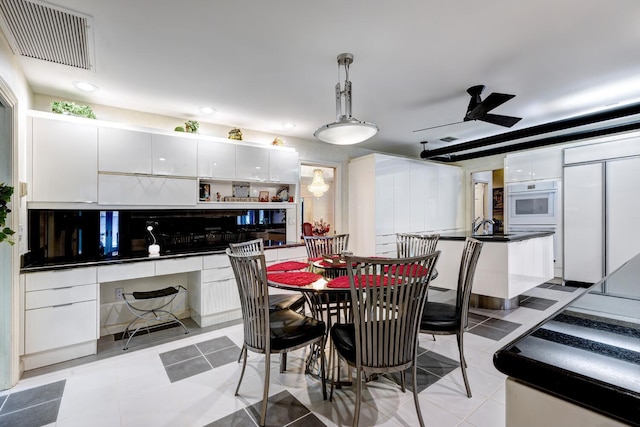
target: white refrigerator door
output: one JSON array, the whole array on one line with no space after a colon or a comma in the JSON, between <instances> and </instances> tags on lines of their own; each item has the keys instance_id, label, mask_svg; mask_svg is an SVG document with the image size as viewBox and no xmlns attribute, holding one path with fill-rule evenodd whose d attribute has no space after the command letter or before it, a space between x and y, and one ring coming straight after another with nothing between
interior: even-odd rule
<instances>
[{"instance_id":1,"label":"white refrigerator door","mask_svg":"<svg viewBox=\"0 0 640 427\"><path fill-rule=\"evenodd\" d=\"M594 283L600 280L604 275L604 172L604 164L598 163L585 165L565 167L564 171L564 280Z\"/></svg>"},{"instance_id":2,"label":"white refrigerator door","mask_svg":"<svg viewBox=\"0 0 640 427\"><path fill-rule=\"evenodd\" d=\"M640 157L620 160L610 161L606 165L607 223L606 237L607 243L607 274L611 273L631 258L640 252Z\"/></svg>"}]
</instances>

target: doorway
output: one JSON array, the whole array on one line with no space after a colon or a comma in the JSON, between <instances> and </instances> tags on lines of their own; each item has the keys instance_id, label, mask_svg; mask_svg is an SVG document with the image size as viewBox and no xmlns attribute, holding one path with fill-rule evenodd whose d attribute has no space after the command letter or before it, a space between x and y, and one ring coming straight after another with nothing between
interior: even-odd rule
<instances>
[{"instance_id":1,"label":"doorway","mask_svg":"<svg viewBox=\"0 0 640 427\"><path fill-rule=\"evenodd\" d=\"M335 208L337 173L336 168L331 166L308 163L303 163L301 166L300 192L301 202L300 225L300 235L304 235L304 224L318 225L323 222L328 228L328 234L334 234L337 229ZM326 186L324 191L316 190L315 193L309 187L315 181L317 184L320 180Z\"/></svg>"},{"instance_id":2,"label":"doorway","mask_svg":"<svg viewBox=\"0 0 640 427\"><path fill-rule=\"evenodd\" d=\"M474 172L471 175L471 181L472 185L471 192L472 197L470 205L471 220L479 218L476 223L485 220L490 220L495 223L487 225L487 232L494 233L502 232L504 219L503 206L504 170L502 169Z\"/></svg>"}]
</instances>

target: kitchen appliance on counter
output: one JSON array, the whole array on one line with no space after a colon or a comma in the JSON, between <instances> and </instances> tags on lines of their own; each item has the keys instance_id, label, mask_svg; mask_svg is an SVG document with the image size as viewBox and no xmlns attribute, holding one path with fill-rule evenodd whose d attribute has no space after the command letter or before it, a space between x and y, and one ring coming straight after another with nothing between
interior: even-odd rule
<instances>
[{"instance_id":1,"label":"kitchen appliance on counter","mask_svg":"<svg viewBox=\"0 0 640 427\"><path fill-rule=\"evenodd\" d=\"M553 242L554 252L554 277L562 277L562 231L560 222L561 214L560 196L561 192L561 184L559 180L542 180L529 182L507 184L507 204L506 208L507 226L507 233L526 232L554 232Z\"/></svg>"}]
</instances>

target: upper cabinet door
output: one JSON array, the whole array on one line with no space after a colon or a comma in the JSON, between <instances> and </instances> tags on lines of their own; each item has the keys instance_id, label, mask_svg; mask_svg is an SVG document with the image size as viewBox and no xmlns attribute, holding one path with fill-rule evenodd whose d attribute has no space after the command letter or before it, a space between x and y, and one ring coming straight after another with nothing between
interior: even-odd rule
<instances>
[{"instance_id":1,"label":"upper cabinet door","mask_svg":"<svg viewBox=\"0 0 640 427\"><path fill-rule=\"evenodd\" d=\"M197 152L198 144L196 139L183 137L158 134L152 134L152 159L153 175L164 175L188 177L197 177Z\"/></svg>"},{"instance_id":2,"label":"upper cabinet door","mask_svg":"<svg viewBox=\"0 0 640 427\"><path fill-rule=\"evenodd\" d=\"M299 180L299 164L298 153L294 151L289 151L273 149L269 151L269 180L273 182L292 183L297 183Z\"/></svg>"},{"instance_id":3,"label":"upper cabinet door","mask_svg":"<svg viewBox=\"0 0 640 427\"><path fill-rule=\"evenodd\" d=\"M269 165L269 150L261 147L254 147L242 145L238 145L236 148L236 178L257 181L265 181L268 179Z\"/></svg>"},{"instance_id":4,"label":"upper cabinet door","mask_svg":"<svg viewBox=\"0 0 640 427\"><path fill-rule=\"evenodd\" d=\"M152 174L152 162L151 135L150 133L121 129L105 127L99 127L99 154L98 159L99 171L141 174Z\"/></svg>"},{"instance_id":5,"label":"upper cabinet door","mask_svg":"<svg viewBox=\"0 0 640 427\"><path fill-rule=\"evenodd\" d=\"M531 164L530 155L514 155L512 156L506 156L505 160L504 181L507 182L522 182L531 180Z\"/></svg>"},{"instance_id":6,"label":"upper cabinet door","mask_svg":"<svg viewBox=\"0 0 640 427\"><path fill-rule=\"evenodd\" d=\"M228 143L215 141L198 140L198 176L204 178L234 178L236 173L236 145L232 143Z\"/></svg>"},{"instance_id":7,"label":"upper cabinet door","mask_svg":"<svg viewBox=\"0 0 640 427\"><path fill-rule=\"evenodd\" d=\"M33 201L42 202L97 202L98 131L96 125L39 118L33 118L32 138L33 148Z\"/></svg>"}]
</instances>

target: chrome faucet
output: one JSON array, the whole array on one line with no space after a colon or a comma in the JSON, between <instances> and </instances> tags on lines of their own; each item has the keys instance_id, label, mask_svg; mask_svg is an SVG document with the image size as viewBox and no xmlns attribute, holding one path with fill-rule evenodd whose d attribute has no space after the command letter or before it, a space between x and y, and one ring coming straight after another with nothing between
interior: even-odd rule
<instances>
[{"instance_id":1,"label":"chrome faucet","mask_svg":"<svg viewBox=\"0 0 640 427\"><path fill-rule=\"evenodd\" d=\"M477 221L481 219L479 216L478 218L474 219L472 223L473 231L473 235L478 234L478 231L482 226L483 230L482 234L487 234L486 225L488 224L492 224L496 223L492 220L488 219L483 219L479 222Z\"/></svg>"}]
</instances>

